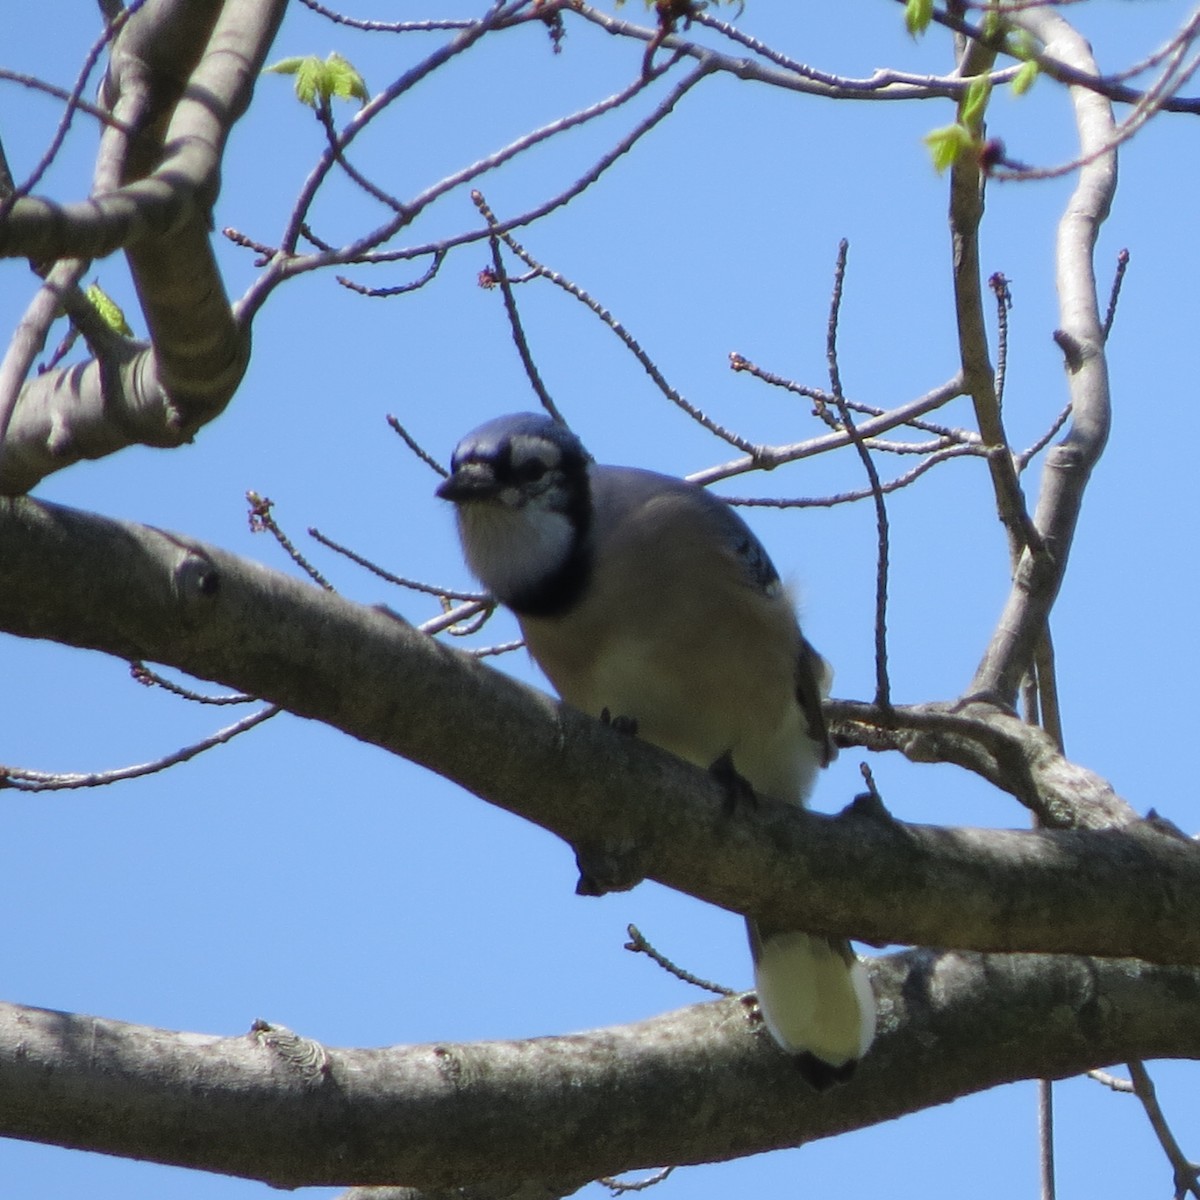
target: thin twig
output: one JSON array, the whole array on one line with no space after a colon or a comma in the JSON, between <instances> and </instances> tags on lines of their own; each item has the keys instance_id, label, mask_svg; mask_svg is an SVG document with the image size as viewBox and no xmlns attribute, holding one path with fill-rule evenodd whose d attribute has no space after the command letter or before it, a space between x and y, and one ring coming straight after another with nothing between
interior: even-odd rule
<instances>
[{"instance_id":1,"label":"thin twig","mask_svg":"<svg viewBox=\"0 0 1200 1200\"><path fill-rule=\"evenodd\" d=\"M994 378L994 387L997 409L1002 412L1006 377L1009 327L1008 316L1012 306L1012 296L1008 279L1000 272L994 272L987 281L995 296L997 307L997 345Z\"/></svg>"},{"instance_id":2,"label":"thin twig","mask_svg":"<svg viewBox=\"0 0 1200 1200\"><path fill-rule=\"evenodd\" d=\"M4 441L20 400L23 386L35 360L44 347L49 330L62 313L66 295L75 288L90 266L90 259L62 258L51 267L20 320L0 363L0 444Z\"/></svg>"},{"instance_id":3,"label":"thin twig","mask_svg":"<svg viewBox=\"0 0 1200 1200\"><path fill-rule=\"evenodd\" d=\"M711 433L746 453L755 456L761 451L760 447L721 425L690 402L668 382L656 364L637 341L613 315L610 311L577 284L539 262L501 226L492 225L506 244L537 276L547 279L583 304L609 328L636 359L665 397Z\"/></svg>"},{"instance_id":4,"label":"thin twig","mask_svg":"<svg viewBox=\"0 0 1200 1200\"><path fill-rule=\"evenodd\" d=\"M447 600L478 601L488 599L483 593L458 591L396 575L345 546L328 537L315 527L309 527L307 533L325 547L343 556L378 577L394 585Z\"/></svg>"},{"instance_id":5,"label":"thin twig","mask_svg":"<svg viewBox=\"0 0 1200 1200\"><path fill-rule=\"evenodd\" d=\"M351 17L331 9L313 0L301 0L305 7L337 24L360 30L371 32L392 32L396 33L441 31L467 28L474 23L474 19L466 18L417 21L384 22Z\"/></svg>"},{"instance_id":6,"label":"thin twig","mask_svg":"<svg viewBox=\"0 0 1200 1200\"><path fill-rule=\"evenodd\" d=\"M1124 248L1118 252L1117 263L1102 329L1104 341L1107 341L1112 329L1122 286L1130 257L1128 249Z\"/></svg>"},{"instance_id":7,"label":"thin twig","mask_svg":"<svg viewBox=\"0 0 1200 1200\"><path fill-rule=\"evenodd\" d=\"M472 201L493 232L489 240L492 256L492 269L480 280L487 286L496 284L500 287L513 339L528 379L543 408L560 424L565 425L565 420L546 387L531 353L517 307L512 285L504 266L501 253L501 236L495 232L499 224L492 210L479 190L473 190L471 194Z\"/></svg>"},{"instance_id":8,"label":"thin twig","mask_svg":"<svg viewBox=\"0 0 1200 1200\"><path fill-rule=\"evenodd\" d=\"M525 646L524 638L480 648L470 648L465 651L474 657L479 658L498 656L518 650Z\"/></svg>"},{"instance_id":9,"label":"thin twig","mask_svg":"<svg viewBox=\"0 0 1200 1200\"><path fill-rule=\"evenodd\" d=\"M418 631L431 636L445 630L455 633L454 627L465 621L481 617L485 620L495 610L495 602L489 599L471 601L458 606L417 626Z\"/></svg>"},{"instance_id":10,"label":"thin twig","mask_svg":"<svg viewBox=\"0 0 1200 1200\"><path fill-rule=\"evenodd\" d=\"M665 970L683 982L721 996L731 996L737 994L734 990L700 978L685 970L668 959L650 944L636 926L629 924L626 929L630 940L624 947L628 951L645 954Z\"/></svg>"},{"instance_id":11,"label":"thin twig","mask_svg":"<svg viewBox=\"0 0 1200 1200\"><path fill-rule=\"evenodd\" d=\"M1042 1078L1038 1083L1038 1117L1039 1139L1040 1191L1041 1200L1055 1200L1056 1184L1054 1141L1053 1096L1052 1081Z\"/></svg>"},{"instance_id":12,"label":"thin twig","mask_svg":"<svg viewBox=\"0 0 1200 1200\"><path fill-rule=\"evenodd\" d=\"M1183 59L1188 47L1200 32L1200 10L1196 10L1177 33L1167 57L1168 61L1158 79L1138 97L1128 117L1116 124L1104 142L1071 160L1052 167L1032 168L1019 166L991 171L994 178L1006 180L1029 180L1061 177L1093 162L1114 150L1132 137L1155 115L1166 107L1166 103L1192 76L1200 66L1200 55L1195 55L1184 65Z\"/></svg>"},{"instance_id":13,"label":"thin twig","mask_svg":"<svg viewBox=\"0 0 1200 1200\"><path fill-rule=\"evenodd\" d=\"M673 66L677 56L644 77L640 77L615 94L524 134L500 149L454 172L423 191L403 206L395 218L355 242L351 252L359 254L388 240L442 195L500 166L538 144L591 121L626 104ZM314 197L337 158L360 132L388 106L449 59L463 52L493 28L503 16L497 4L486 16L406 73L402 77L363 106L338 135L335 146L328 147L304 184L281 244L284 254L294 254L301 221L305 219Z\"/></svg>"},{"instance_id":14,"label":"thin twig","mask_svg":"<svg viewBox=\"0 0 1200 1200\"><path fill-rule=\"evenodd\" d=\"M31 75L5 68L0 67L0 80L16 83L31 89L39 91L74 106L76 110L82 112L111 127L119 130L127 135L132 136L135 131L125 122L98 106L84 100L73 92Z\"/></svg>"},{"instance_id":15,"label":"thin twig","mask_svg":"<svg viewBox=\"0 0 1200 1200\"><path fill-rule=\"evenodd\" d=\"M1053 440L1069 419L1072 411L1072 406L1069 401L1056 417L1049 428L1027 449L1014 456L1016 466L1018 473L1023 472L1032 459Z\"/></svg>"},{"instance_id":16,"label":"thin twig","mask_svg":"<svg viewBox=\"0 0 1200 1200\"><path fill-rule=\"evenodd\" d=\"M957 74L945 76L921 75L891 70L877 70L868 78L851 78L817 71L763 48L762 54L772 65L754 61L743 55L728 55L674 34L664 37L658 28L637 25L614 16L593 5L574 3L563 9L615 35L653 43L700 61L711 62L713 70L730 74L741 80L752 80L788 90L834 99L884 101L959 97L965 93L971 81ZM706 25L757 51L762 44L740 33L735 37L733 27L708 17L693 4L690 16L694 22ZM994 72L991 79L997 84L1012 80L1020 65Z\"/></svg>"},{"instance_id":17,"label":"thin twig","mask_svg":"<svg viewBox=\"0 0 1200 1200\"><path fill-rule=\"evenodd\" d=\"M413 292L424 287L436 276L446 258L446 251L438 250L433 253L430 266L420 277L405 284L379 288L368 287L341 275L335 277L338 283L350 290L367 297L376 298L388 298Z\"/></svg>"},{"instance_id":18,"label":"thin twig","mask_svg":"<svg viewBox=\"0 0 1200 1200\"><path fill-rule=\"evenodd\" d=\"M1155 1087L1143 1063L1139 1061L1130 1061L1128 1067L1134 1090L1141 1102L1157 1138L1172 1167L1175 1187L1174 1200L1181 1200L1189 1193L1195 1197L1200 1197L1200 1164L1193 1163L1184 1155L1167 1122L1158 1100Z\"/></svg>"},{"instance_id":19,"label":"thin twig","mask_svg":"<svg viewBox=\"0 0 1200 1200\"><path fill-rule=\"evenodd\" d=\"M99 787L156 773L192 759L210 749L227 742L278 714L281 710L278 706L270 705L200 741L151 762L109 771L81 774L57 774L0 766L0 789L6 786L19 790L33 792Z\"/></svg>"},{"instance_id":20,"label":"thin twig","mask_svg":"<svg viewBox=\"0 0 1200 1200\"><path fill-rule=\"evenodd\" d=\"M687 478L703 486L749 472L769 469L832 451L852 443L852 438L848 430L840 429L801 442L780 446L758 447L758 455L746 457L691 473ZM951 380L920 397L863 423L858 429L859 436L866 440L900 426L937 409L964 393L963 376L957 375Z\"/></svg>"},{"instance_id":21,"label":"thin twig","mask_svg":"<svg viewBox=\"0 0 1200 1200\"><path fill-rule=\"evenodd\" d=\"M504 14L504 3L498 2L492 4L484 16L458 32L456 36L404 73L387 88L374 96L361 108L338 135L333 146L328 145L303 185L280 242L281 251L284 256L294 255L301 228L317 192L331 169L354 139L386 108L434 71L464 52L497 25ZM412 219L421 210L415 205L411 205L395 218L393 232Z\"/></svg>"},{"instance_id":22,"label":"thin twig","mask_svg":"<svg viewBox=\"0 0 1200 1200\"><path fill-rule=\"evenodd\" d=\"M729 357L731 371L748 374L765 382L811 399L817 407L814 412L834 428L840 428L836 419L827 412L827 407L835 404L833 395L825 390L796 382L767 370L736 352L730 352ZM963 445L982 446L982 440L975 431L947 426L913 417L901 423L907 426ZM873 417L883 417L889 410L844 397L844 401L851 411Z\"/></svg>"},{"instance_id":23,"label":"thin twig","mask_svg":"<svg viewBox=\"0 0 1200 1200\"><path fill-rule=\"evenodd\" d=\"M334 160L352 181L369 195L401 217L408 216L408 210L401 202L368 179L348 161L339 142L338 132L334 123L331 104L328 99L323 98L314 111L325 132L328 146Z\"/></svg>"},{"instance_id":24,"label":"thin twig","mask_svg":"<svg viewBox=\"0 0 1200 1200\"><path fill-rule=\"evenodd\" d=\"M62 117L46 149L30 174L5 197L0 198L0 225L7 218L17 200L23 198L37 185L56 157L69 130L75 113L79 109L81 98L93 70L105 48L112 42L134 14L145 4L147 0L135 0L113 20L106 23L104 31L87 52L72 89L68 96Z\"/></svg>"},{"instance_id":25,"label":"thin twig","mask_svg":"<svg viewBox=\"0 0 1200 1200\"><path fill-rule=\"evenodd\" d=\"M1031 56L1041 71L1061 84L1084 88L1116 102L1137 105L1145 99L1147 92L1123 86L1117 81L1128 76L1127 71L1105 77L1094 71L1084 70L1064 60L1051 57L1043 51ZM996 51L1008 50L1003 32L990 36L980 27L965 21L951 9L933 11L932 17L934 21L976 43ZM1163 100L1160 106L1162 110L1183 113L1200 113L1200 97L1181 97L1172 95ZM1164 47L1142 63L1136 64L1136 70L1144 69L1145 64L1156 64L1175 50L1179 43L1180 31L1176 32ZM1009 15L1018 15L1023 11L1049 7L1040 0L1032 0L1028 5L1007 4L1004 11Z\"/></svg>"},{"instance_id":26,"label":"thin twig","mask_svg":"<svg viewBox=\"0 0 1200 1200\"><path fill-rule=\"evenodd\" d=\"M210 696L182 686L151 670L141 661L130 662L131 675L139 683L148 687L157 687L179 697L196 703L213 706L223 706L238 705L254 702L256 697L242 693L219 696Z\"/></svg>"},{"instance_id":27,"label":"thin twig","mask_svg":"<svg viewBox=\"0 0 1200 1200\"><path fill-rule=\"evenodd\" d=\"M735 506L784 509L803 508L827 508L875 497L876 488L869 486L862 489L820 497L721 497L728 503ZM936 453L931 454L915 467L899 476L880 484L879 491L886 495L899 490L913 483L930 469L949 459L966 456L980 457L984 452L977 448L964 446L952 446Z\"/></svg>"},{"instance_id":28,"label":"thin twig","mask_svg":"<svg viewBox=\"0 0 1200 1200\"><path fill-rule=\"evenodd\" d=\"M292 276L334 265L377 263L404 261L478 242L492 236L487 226L431 242L391 251L374 250L384 235L390 236L387 227L369 234L341 250L328 250L319 254L295 257L288 253L280 253L234 306L239 322L248 323L274 289ZM570 186L539 205L501 223L496 232L506 232L533 223L568 203L592 185L642 138L668 116L684 95L715 69L710 63L703 62L678 83L649 115L637 124ZM534 132L494 155L448 177L413 200L409 206L414 212L446 191L499 164L501 154L510 157L531 146Z\"/></svg>"},{"instance_id":29,"label":"thin twig","mask_svg":"<svg viewBox=\"0 0 1200 1200\"><path fill-rule=\"evenodd\" d=\"M402 439L413 453L436 473L443 478L447 478L449 474L447 468L425 450L420 445L394 415L388 414L386 418L388 424Z\"/></svg>"},{"instance_id":30,"label":"thin twig","mask_svg":"<svg viewBox=\"0 0 1200 1200\"><path fill-rule=\"evenodd\" d=\"M889 558L889 524L882 486L870 452L855 424L843 394L837 350L837 334L849 242L844 238L839 242L827 329L827 356L832 394L843 424L855 447L869 480L876 513L878 548L876 583L875 628L876 705L884 710L890 707L890 682L888 674L887 617Z\"/></svg>"},{"instance_id":31,"label":"thin twig","mask_svg":"<svg viewBox=\"0 0 1200 1200\"><path fill-rule=\"evenodd\" d=\"M332 585L300 552L275 521L272 513L273 503L270 499L262 497L253 491L248 491L245 496L250 506L250 528L253 533L270 532L288 555L317 585L330 592L334 591Z\"/></svg>"}]
</instances>

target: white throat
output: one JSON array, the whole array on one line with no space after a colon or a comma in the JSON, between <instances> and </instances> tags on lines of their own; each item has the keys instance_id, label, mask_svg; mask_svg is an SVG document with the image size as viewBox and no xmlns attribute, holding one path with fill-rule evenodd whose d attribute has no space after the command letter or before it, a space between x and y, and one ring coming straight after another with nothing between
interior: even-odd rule
<instances>
[{"instance_id":1,"label":"white throat","mask_svg":"<svg viewBox=\"0 0 1200 1200\"><path fill-rule=\"evenodd\" d=\"M457 514L464 553L471 571L498 600L504 602L535 589L561 568L573 549L576 531L566 514L530 504L516 508L494 503L468 503L459 506Z\"/></svg>"}]
</instances>

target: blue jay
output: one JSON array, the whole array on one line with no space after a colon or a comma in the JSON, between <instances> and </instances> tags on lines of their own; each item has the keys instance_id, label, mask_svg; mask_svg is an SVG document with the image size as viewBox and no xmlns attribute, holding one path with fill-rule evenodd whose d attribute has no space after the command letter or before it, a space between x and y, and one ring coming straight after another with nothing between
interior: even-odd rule
<instances>
[{"instance_id":1,"label":"blue jay","mask_svg":"<svg viewBox=\"0 0 1200 1200\"><path fill-rule=\"evenodd\" d=\"M606 712L630 722L643 738L701 767L729 766L760 794L802 804L833 752L820 707L830 681L829 668L800 632L790 600L767 553L746 524L725 502L687 481L638 469L596 465L567 427L541 414L516 414L496 418L463 437L452 456L452 471L436 493L454 504L467 566L496 599L514 611L532 655L566 703L596 717ZM759 1005L767 1028L781 1048L795 1056L805 1078L820 1089L848 1078L873 1039L876 1009L866 971L848 944L748 920Z\"/></svg>"}]
</instances>

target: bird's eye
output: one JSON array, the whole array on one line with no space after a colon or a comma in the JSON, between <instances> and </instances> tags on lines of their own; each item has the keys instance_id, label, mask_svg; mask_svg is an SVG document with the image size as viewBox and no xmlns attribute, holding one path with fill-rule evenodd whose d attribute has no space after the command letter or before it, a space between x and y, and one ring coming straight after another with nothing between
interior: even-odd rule
<instances>
[{"instance_id":1,"label":"bird's eye","mask_svg":"<svg viewBox=\"0 0 1200 1200\"><path fill-rule=\"evenodd\" d=\"M535 482L543 478L548 469L547 464L537 459L529 459L520 465L516 472L521 482Z\"/></svg>"}]
</instances>

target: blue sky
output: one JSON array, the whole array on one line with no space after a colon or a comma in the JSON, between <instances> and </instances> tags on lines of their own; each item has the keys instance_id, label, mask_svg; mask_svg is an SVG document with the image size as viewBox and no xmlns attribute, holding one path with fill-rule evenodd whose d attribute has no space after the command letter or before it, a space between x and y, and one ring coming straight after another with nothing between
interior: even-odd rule
<instances>
[{"instance_id":1,"label":"blue sky","mask_svg":"<svg viewBox=\"0 0 1200 1200\"><path fill-rule=\"evenodd\" d=\"M237 1035L260 1016L335 1046L525 1036L629 1021L700 999L621 948L629 921L697 975L750 985L740 920L651 884L600 901L576 899L571 852L551 838L405 762L287 716L170 773L100 791L25 796L6 791L0 812L3 998L179 1029ZM851 241L840 339L842 376L851 397L887 407L927 391L955 370L945 183L932 169L920 137L952 118L949 104L839 104L715 78L575 203L519 235L530 251L608 305L689 399L756 440L796 440L818 430L805 405L727 368L731 350L803 383L823 384L825 320L837 240ZM491 414L534 406L496 294L476 286L488 252L477 246L451 256L434 284L401 300L363 300L324 275L308 275L279 290L256 321L254 364L228 412L182 451L134 450L46 479L36 496L185 532L288 570L275 545L247 530L244 491L264 493L296 539L312 524L402 574L466 586L449 513L431 494L436 481L385 426L391 412L443 460L460 434ZM1139 811L1154 806L1189 831L1200 825L1185 773L1196 662L1189 458L1179 456L1194 401L1196 174L1184 116L1155 120L1123 153L1118 199L1097 253L1101 280L1125 246L1133 258L1110 350L1115 432L1092 485L1054 625L1069 755L1108 776ZM1033 1195L1037 1180L1035 1086L1026 1083L796 1151L680 1172L658 1192L702 1200L752 1188L758 1196L896 1193L940 1197ZM424 85L355 145L354 161L402 198L538 123L613 92L636 73L639 53L574 23L558 57L535 29L498 37ZM898 701L952 697L968 682L1007 587L1005 550L983 466L960 460L893 499L892 680ZM0 762L47 770L98 770L155 758L225 720L129 682L125 665L91 654L0 639ZM550 390L597 458L685 474L733 456L665 403L606 328L544 283L519 289L526 330ZM1006 416L1016 446L1033 441L1064 404L1051 250L1069 180L990 188L982 264L1011 278L1014 300ZM836 695L863 698L872 692L873 515L862 506L749 516L799 597L807 634L837 668ZM741 26L814 67L863 76L879 65L939 74L950 66L947 37L907 38L898 5L872 0L804 7L749 0ZM320 146L319 130L281 78L267 77L231 143L216 221L270 243ZM1167 1193L1170 1177L1136 1102L1081 1079L1057 1087L1060 1197ZM249 1200L273 1194L264 1185L0 1141L0 1195ZM969 776L884 757L871 763L888 804L902 819L950 824L1027 825L1027 813ZM92 5L54 3L9 14L0 64L69 84L97 26ZM632 119L616 115L506 168L481 186L504 217L568 184ZM341 51L376 91L442 35L385 39L336 28L294 7L271 56ZM1186 13L1181 2L1095 3L1068 8L1110 69L1152 50ZM1067 99L1043 80L1026 99L994 98L990 126L1025 161L1055 162L1074 153ZM0 135L18 178L34 163L57 113L43 97L3 84ZM725 493L819 495L861 486L859 463L847 453L734 484ZM64 199L86 192L94 131L81 119L41 190ZM318 229L337 241L379 221L379 210L340 184L314 210ZM313 550L344 593L424 620L433 609ZM1153 1072L1186 1151L1197 1114L1192 1068L1168 1063ZM815 804L835 811L857 791L859 755L846 753L819 785ZM11 329L32 289L25 264L2 264L0 327ZM475 224L469 198L458 192L423 219L416 238ZM91 271L141 328L123 263L111 258ZM238 296L256 274L249 253L222 244L230 292ZM420 273L402 265L355 276L383 287ZM521 654L502 668L544 687ZM367 16L417 16L381 3Z\"/></svg>"}]
</instances>

